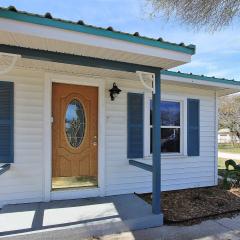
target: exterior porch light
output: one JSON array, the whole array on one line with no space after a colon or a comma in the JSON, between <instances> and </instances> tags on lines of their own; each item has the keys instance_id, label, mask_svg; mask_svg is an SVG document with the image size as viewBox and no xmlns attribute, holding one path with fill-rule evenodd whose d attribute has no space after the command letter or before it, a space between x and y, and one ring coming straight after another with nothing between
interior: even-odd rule
<instances>
[{"instance_id":1,"label":"exterior porch light","mask_svg":"<svg viewBox=\"0 0 240 240\"><path fill-rule=\"evenodd\" d=\"M119 93L120 95L120 93L122 90L118 88L118 87L114 81L113 86L110 90L109 89L111 100L112 101L114 101L115 97L116 98Z\"/></svg>"}]
</instances>

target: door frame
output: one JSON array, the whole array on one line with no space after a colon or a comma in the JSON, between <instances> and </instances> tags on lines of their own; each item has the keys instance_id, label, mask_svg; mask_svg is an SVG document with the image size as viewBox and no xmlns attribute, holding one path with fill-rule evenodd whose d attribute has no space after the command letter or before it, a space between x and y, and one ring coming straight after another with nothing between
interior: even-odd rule
<instances>
[{"instance_id":1,"label":"door frame","mask_svg":"<svg viewBox=\"0 0 240 240\"><path fill-rule=\"evenodd\" d=\"M92 77L83 75L81 76L68 75L66 74L45 73L44 90L44 124L43 142L44 140L43 148L44 157L43 178L43 201L70 199L89 197L105 196L105 80L98 77ZM52 171L52 83L59 83L81 85L89 86L98 87L98 187L94 188L74 189L66 189L54 191L51 191Z\"/></svg>"}]
</instances>

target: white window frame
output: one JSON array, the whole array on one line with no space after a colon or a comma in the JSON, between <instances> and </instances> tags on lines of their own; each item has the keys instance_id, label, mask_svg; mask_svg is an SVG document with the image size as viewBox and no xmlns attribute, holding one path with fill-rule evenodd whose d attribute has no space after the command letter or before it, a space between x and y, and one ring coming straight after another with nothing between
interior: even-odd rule
<instances>
[{"instance_id":1,"label":"white window frame","mask_svg":"<svg viewBox=\"0 0 240 240\"><path fill-rule=\"evenodd\" d=\"M172 95L162 95L162 97L161 101L166 101L179 102L180 104L180 152L178 153L162 153L163 158L164 157L179 157L183 156L183 157L187 155L186 140L186 133L185 129L187 128L187 123L185 119L186 119L187 115L186 109L187 99L184 97L180 97ZM152 98L151 94L145 94L145 105L144 110L145 108L144 117L144 158L150 158L153 156L150 152L150 104L150 100L152 100ZM171 128L175 128L177 127L171 126ZM170 127L165 126L169 129Z\"/></svg>"}]
</instances>

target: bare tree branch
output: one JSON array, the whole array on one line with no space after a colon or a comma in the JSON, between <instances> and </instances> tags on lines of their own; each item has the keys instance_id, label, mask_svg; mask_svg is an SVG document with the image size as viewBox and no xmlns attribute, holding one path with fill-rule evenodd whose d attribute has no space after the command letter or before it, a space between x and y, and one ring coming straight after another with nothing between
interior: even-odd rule
<instances>
[{"instance_id":1,"label":"bare tree branch","mask_svg":"<svg viewBox=\"0 0 240 240\"><path fill-rule=\"evenodd\" d=\"M219 30L228 25L232 22L234 18L238 18L240 14L240 0L145 0L152 6L150 15L155 18L157 15L161 15L165 16L167 20L174 18L181 22L181 23L192 27L196 29L204 29L210 31L215 31Z\"/></svg>"},{"instance_id":2,"label":"bare tree branch","mask_svg":"<svg viewBox=\"0 0 240 240\"><path fill-rule=\"evenodd\" d=\"M230 97L225 97L221 98L219 105L219 128L228 128L233 136L238 136L236 137L240 138L240 97L238 96L228 96Z\"/></svg>"}]
</instances>

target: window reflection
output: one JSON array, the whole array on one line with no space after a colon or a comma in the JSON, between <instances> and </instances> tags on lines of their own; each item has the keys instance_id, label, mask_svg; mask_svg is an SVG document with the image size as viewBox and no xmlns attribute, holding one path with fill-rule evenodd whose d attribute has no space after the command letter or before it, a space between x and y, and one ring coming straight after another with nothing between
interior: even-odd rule
<instances>
[{"instance_id":1,"label":"window reflection","mask_svg":"<svg viewBox=\"0 0 240 240\"><path fill-rule=\"evenodd\" d=\"M161 152L166 153L171 152L175 153L180 152L180 129L176 128L162 128L161 131Z\"/></svg>"},{"instance_id":2,"label":"window reflection","mask_svg":"<svg viewBox=\"0 0 240 240\"><path fill-rule=\"evenodd\" d=\"M180 127L181 129L180 122L180 102L168 101L161 101L161 152L164 153L180 153ZM153 132L152 125L152 99L150 102L150 153L152 153L152 130Z\"/></svg>"}]
</instances>

